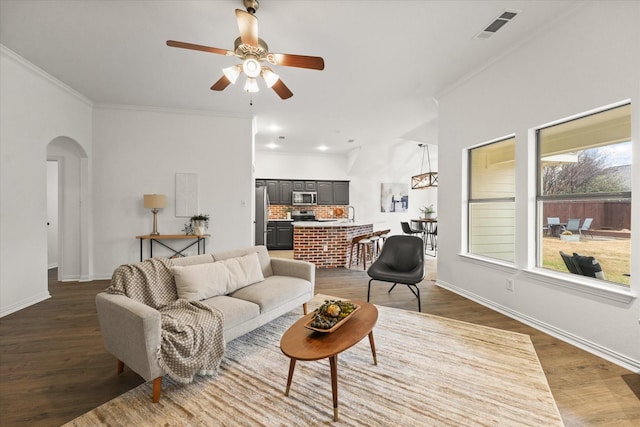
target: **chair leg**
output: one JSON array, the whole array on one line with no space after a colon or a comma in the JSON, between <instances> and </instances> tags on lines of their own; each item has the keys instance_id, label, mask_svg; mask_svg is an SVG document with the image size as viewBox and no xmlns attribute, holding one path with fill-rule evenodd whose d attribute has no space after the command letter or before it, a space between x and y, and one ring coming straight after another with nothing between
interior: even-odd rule
<instances>
[{"instance_id":1,"label":"chair leg","mask_svg":"<svg viewBox=\"0 0 640 427\"><path fill-rule=\"evenodd\" d=\"M420 292L418 286L415 284L407 284L408 287L415 296L417 297L418 301L419 312L421 312L421 307ZM415 287L415 291L414 289Z\"/></svg>"},{"instance_id":2,"label":"chair leg","mask_svg":"<svg viewBox=\"0 0 640 427\"><path fill-rule=\"evenodd\" d=\"M388 290L388 294L389 293L394 289L397 284L398 283L394 283L394 285Z\"/></svg>"},{"instance_id":3,"label":"chair leg","mask_svg":"<svg viewBox=\"0 0 640 427\"><path fill-rule=\"evenodd\" d=\"M371 281L375 279L370 279L368 283L367 300L368 303L370 299L370 291L371 285Z\"/></svg>"},{"instance_id":4,"label":"chair leg","mask_svg":"<svg viewBox=\"0 0 640 427\"><path fill-rule=\"evenodd\" d=\"M162 381L162 377L159 377L153 380L153 387L152 402L154 403L158 403L160 398L161 393Z\"/></svg>"}]
</instances>

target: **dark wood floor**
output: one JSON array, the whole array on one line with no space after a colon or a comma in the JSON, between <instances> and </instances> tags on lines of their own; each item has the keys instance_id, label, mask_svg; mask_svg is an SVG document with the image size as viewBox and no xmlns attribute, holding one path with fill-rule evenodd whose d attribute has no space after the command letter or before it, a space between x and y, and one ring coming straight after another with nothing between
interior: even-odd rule
<instances>
[{"instance_id":1,"label":"dark wood floor","mask_svg":"<svg viewBox=\"0 0 640 427\"><path fill-rule=\"evenodd\" d=\"M104 350L94 304L94 296L109 284L105 281L82 283L58 283L54 276L48 285L53 298L0 319L0 426L59 426L140 384L143 380L128 369L120 376L115 375L115 359ZM425 281L421 285L423 312L530 335L533 342L566 426L640 426L640 377L635 374L450 292ZM338 269L317 271L316 292L344 298L366 299L367 276L363 271ZM417 301L405 286L398 286L391 294L387 293L388 285L376 284L372 292L372 303L417 311ZM428 406L428 395L423 402Z\"/></svg>"}]
</instances>

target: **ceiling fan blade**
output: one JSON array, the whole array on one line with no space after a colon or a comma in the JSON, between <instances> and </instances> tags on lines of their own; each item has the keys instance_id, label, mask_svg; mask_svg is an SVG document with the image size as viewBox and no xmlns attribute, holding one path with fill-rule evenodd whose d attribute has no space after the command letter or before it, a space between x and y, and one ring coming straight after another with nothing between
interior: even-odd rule
<instances>
[{"instance_id":1,"label":"ceiling fan blade","mask_svg":"<svg viewBox=\"0 0 640 427\"><path fill-rule=\"evenodd\" d=\"M209 89L217 91L221 91L225 89L229 84L231 84L230 80L224 75Z\"/></svg>"},{"instance_id":2,"label":"ceiling fan blade","mask_svg":"<svg viewBox=\"0 0 640 427\"><path fill-rule=\"evenodd\" d=\"M257 18L253 15L245 11L236 8L236 16L241 39L242 43L246 44L253 47L259 47L258 42L258 23Z\"/></svg>"},{"instance_id":3,"label":"ceiling fan blade","mask_svg":"<svg viewBox=\"0 0 640 427\"><path fill-rule=\"evenodd\" d=\"M272 86L272 88L281 98L282 100L287 99L293 96L293 94L287 86L283 83L281 79L278 79L276 83Z\"/></svg>"},{"instance_id":4,"label":"ceiling fan blade","mask_svg":"<svg viewBox=\"0 0 640 427\"><path fill-rule=\"evenodd\" d=\"M224 55L235 55L235 53L226 49L223 49L201 45L171 40L167 40L166 44L171 47L174 47L187 49L196 50Z\"/></svg>"},{"instance_id":5,"label":"ceiling fan blade","mask_svg":"<svg viewBox=\"0 0 640 427\"><path fill-rule=\"evenodd\" d=\"M269 60L275 65L278 65L295 67L311 69L322 70L324 69L324 61L322 57L308 56L301 55L283 54L274 53L269 55L273 61Z\"/></svg>"}]
</instances>

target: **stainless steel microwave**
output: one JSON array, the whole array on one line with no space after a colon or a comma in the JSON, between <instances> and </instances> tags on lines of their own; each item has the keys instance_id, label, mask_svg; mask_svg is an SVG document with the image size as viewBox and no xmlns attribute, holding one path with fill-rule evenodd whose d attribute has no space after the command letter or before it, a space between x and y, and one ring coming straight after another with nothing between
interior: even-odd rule
<instances>
[{"instance_id":1,"label":"stainless steel microwave","mask_svg":"<svg viewBox=\"0 0 640 427\"><path fill-rule=\"evenodd\" d=\"M307 192L294 191L292 194L292 205L317 205L317 192Z\"/></svg>"}]
</instances>

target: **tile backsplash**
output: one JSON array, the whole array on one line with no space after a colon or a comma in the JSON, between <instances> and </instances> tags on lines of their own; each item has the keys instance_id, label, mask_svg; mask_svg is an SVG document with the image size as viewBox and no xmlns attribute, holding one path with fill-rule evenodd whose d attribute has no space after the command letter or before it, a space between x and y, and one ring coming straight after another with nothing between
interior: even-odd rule
<instances>
[{"instance_id":1,"label":"tile backsplash","mask_svg":"<svg viewBox=\"0 0 640 427\"><path fill-rule=\"evenodd\" d=\"M271 205L269 211L269 219L287 219L287 211L300 210L310 210L315 211L316 218L321 219L344 219L348 218L348 207L343 205L322 205L310 206L296 207L288 205ZM343 212L340 214L340 209Z\"/></svg>"}]
</instances>

